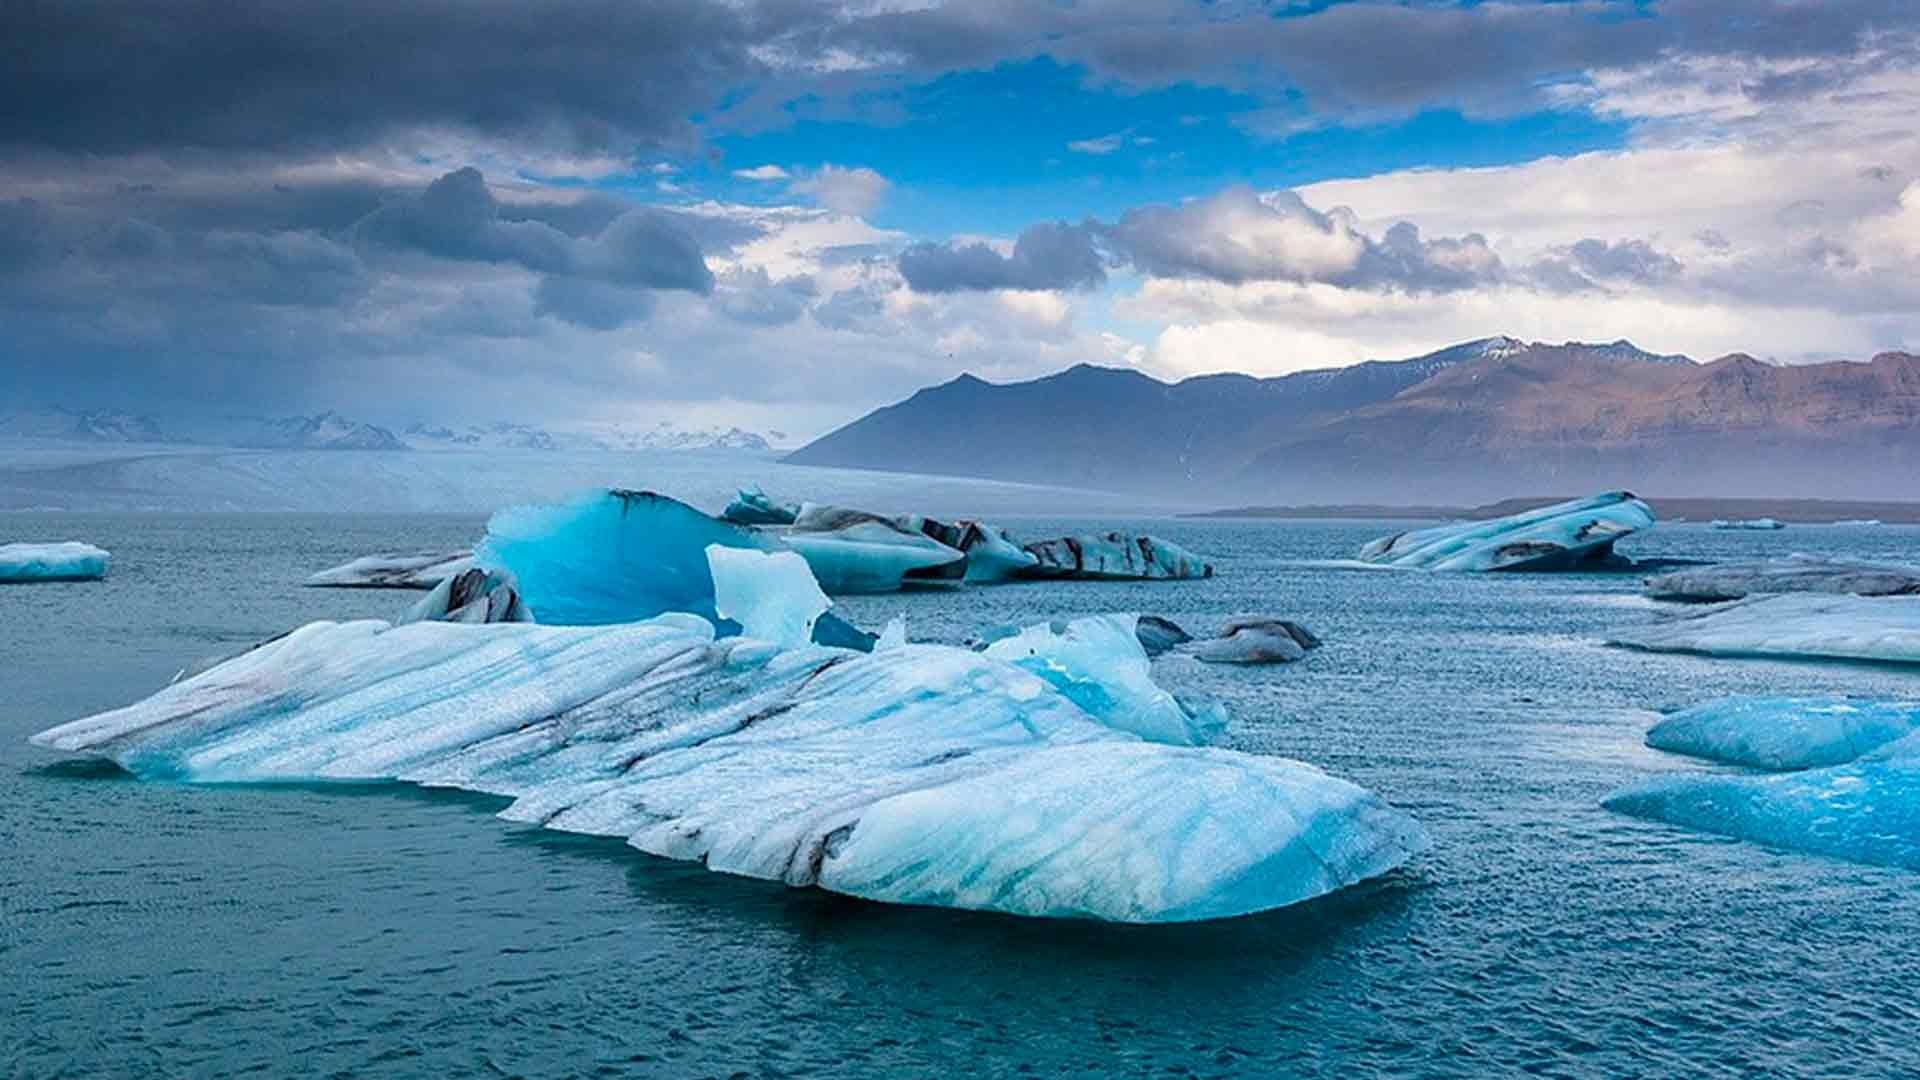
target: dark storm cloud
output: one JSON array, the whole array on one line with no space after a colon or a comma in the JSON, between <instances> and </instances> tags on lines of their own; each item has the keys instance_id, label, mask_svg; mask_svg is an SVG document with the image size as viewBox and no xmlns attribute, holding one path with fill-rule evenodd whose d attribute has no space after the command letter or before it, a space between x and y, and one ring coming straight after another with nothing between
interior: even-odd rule
<instances>
[{"instance_id":1,"label":"dark storm cloud","mask_svg":"<svg viewBox=\"0 0 1920 1080\"><path fill-rule=\"evenodd\" d=\"M351 0L323 5L297 0L258 0L240 5L207 0L16 0L0 9L0 143L108 153L193 147L255 152L274 147L310 150L353 148L413 129L455 130L579 151L685 142L691 136L687 117L726 87L757 73L745 12L732 6L687 0L559 0L534 5L503 0Z\"/></svg>"},{"instance_id":2,"label":"dark storm cloud","mask_svg":"<svg viewBox=\"0 0 1920 1080\"><path fill-rule=\"evenodd\" d=\"M1093 227L1044 222L1021 232L1010 255L1003 255L982 243L951 245L920 243L909 247L899 255L899 271L916 291L931 293L995 289L1060 290L1098 287L1107 280L1104 260L1096 245L1097 233Z\"/></svg>"}]
</instances>

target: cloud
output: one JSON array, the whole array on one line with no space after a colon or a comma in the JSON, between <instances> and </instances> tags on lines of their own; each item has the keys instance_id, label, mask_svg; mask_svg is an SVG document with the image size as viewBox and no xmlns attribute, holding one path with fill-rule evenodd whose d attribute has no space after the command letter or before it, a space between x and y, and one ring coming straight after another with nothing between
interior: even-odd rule
<instances>
[{"instance_id":1,"label":"cloud","mask_svg":"<svg viewBox=\"0 0 1920 1080\"><path fill-rule=\"evenodd\" d=\"M899 257L899 271L914 290L929 293L998 289L1049 290L1092 288L1106 282L1105 262L1096 246L1097 231L1090 227L1048 222L1023 231L1007 256L981 243L943 245L923 242L907 248Z\"/></svg>"},{"instance_id":2,"label":"cloud","mask_svg":"<svg viewBox=\"0 0 1920 1080\"><path fill-rule=\"evenodd\" d=\"M814 281L810 276L800 275L775 281L762 266L732 270L722 276L714 297L714 306L724 315L739 322L761 326L779 326L794 322L802 316L815 293Z\"/></svg>"},{"instance_id":3,"label":"cloud","mask_svg":"<svg viewBox=\"0 0 1920 1080\"><path fill-rule=\"evenodd\" d=\"M1544 287L1557 291L1575 291L1600 288L1610 284L1657 285L1670 281L1682 273L1683 265L1672 256L1657 250L1645 240L1632 239L1607 242L1588 237L1558 250L1534 264L1530 272Z\"/></svg>"},{"instance_id":4,"label":"cloud","mask_svg":"<svg viewBox=\"0 0 1920 1080\"><path fill-rule=\"evenodd\" d=\"M844 167L828 163L788 185L793 192L810 197L821 205L841 214L858 217L866 215L879 205L891 186L890 182L874 170L864 167Z\"/></svg>"},{"instance_id":5,"label":"cloud","mask_svg":"<svg viewBox=\"0 0 1920 1080\"><path fill-rule=\"evenodd\" d=\"M765 164L759 166L734 170L732 175L737 178L752 181L777 181L789 179L790 174L786 169L774 164Z\"/></svg>"},{"instance_id":6,"label":"cloud","mask_svg":"<svg viewBox=\"0 0 1920 1080\"><path fill-rule=\"evenodd\" d=\"M1123 131L1099 137L1067 142L1066 148L1072 152L1100 156L1109 155L1119 150L1126 141L1128 133Z\"/></svg>"}]
</instances>

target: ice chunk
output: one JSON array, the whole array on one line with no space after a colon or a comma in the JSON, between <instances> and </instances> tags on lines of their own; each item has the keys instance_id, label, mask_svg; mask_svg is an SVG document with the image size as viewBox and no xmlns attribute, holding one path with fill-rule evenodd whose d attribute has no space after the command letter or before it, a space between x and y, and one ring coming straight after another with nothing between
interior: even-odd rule
<instances>
[{"instance_id":1,"label":"ice chunk","mask_svg":"<svg viewBox=\"0 0 1920 1080\"><path fill-rule=\"evenodd\" d=\"M876 650L899 648L908 644L906 625L904 616L895 616L886 623L874 647Z\"/></svg>"},{"instance_id":2,"label":"ice chunk","mask_svg":"<svg viewBox=\"0 0 1920 1080\"><path fill-rule=\"evenodd\" d=\"M1226 621L1218 637L1189 643L1180 647L1180 651L1204 661L1220 663L1266 663L1289 662L1303 658L1308 650L1320 646L1320 640L1303 626L1292 621L1262 617L1239 617Z\"/></svg>"},{"instance_id":3,"label":"ice chunk","mask_svg":"<svg viewBox=\"0 0 1920 1080\"><path fill-rule=\"evenodd\" d=\"M1850 764L1781 774L1753 775L1686 775L1662 777L1631 786L1608 797L1603 804L1614 811L1791 850L1821 854L1857 862L1920 870L1920 744L1897 756L1890 752L1913 744L1916 736L1909 736L1870 757Z\"/></svg>"},{"instance_id":4,"label":"ice chunk","mask_svg":"<svg viewBox=\"0 0 1920 1080\"><path fill-rule=\"evenodd\" d=\"M947 646L907 645L867 655L813 646L786 650L748 639L716 640L705 621L679 615L614 626L313 623L130 706L35 735L39 745L107 756L138 776L203 782L403 779L512 797L504 818L617 838L652 854L699 861L712 869L890 901L939 904L1028 915L1164 922L1239 915L1294 903L1388 871L1427 845L1420 827L1366 791L1295 761L1148 743L1090 714L1047 680L989 656Z\"/></svg>"},{"instance_id":5,"label":"ice chunk","mask_svg":"<svg viewBox=\"0 0 1920 1080\"><path fill-rule=\"evenodd\" d=\"M792 525L798 515L800 508L796 503L777 503L756 486L738 489L737 494L724 509L721 516L726 521L744 525Z\"/></svg>"},{"instance_id":6,"label":"ice chunk","mask_svg":"<svg viewBox=\"0 0 1920 1080\"><path fill-rule=\"evenodd\" d=\"M1720 602L1757 594L1800 592L1844 593L1870 596L1920 594L1920 569L1892 564L1824 558L1795 553L1784 557L1734 562L1690 568L1650 577L1645 582L1645 592L1654 599L1693 602Z\"/></svg>"},{"instance_id":7,"label":"ice chunk","mask_svg":"<svg viewBox=\"0 0 1920 1080\"><path fill-rule=\"evenodd\" d=\"M1227 716L1220 710L1191 711L1152 680L1150 661L1137 636L1137 615L1111 614L1033 625L987 644L984 655L1008 662L1040 676L1095 717L1112 726L1156 742L1178 745L1207 745L1224 732Z\"/></svg>"},{"instance_id":8,"label":"ice chunk","mask_svg":"<svg viewBox=\"0 0 1920 1080\"><path fill-rule=\"evenodd\" d=\"M1545 506L1503 518L1453 524L1396 534L1371 541L1360 549L1357 557L1367 562L1440 571L1526 571L1583 569L1609 565L1616 541L1656 523L1652 509L1627 491L1610 491L1597 496Z\"/></svg>"},{"instance_id":9,"label":"ice chunk","mask_svg":"<svg viewBox=\"0 0 1920 1080\"><path fill-rule=\"evenodd\" d=\"M1158 656L1192 640L1191 635L1171 620L1158 616L1140 616L1136 625L1136 636L1149 657Z\"/></svg>"},{"instance_id":10,"label":"ice chunk","mask_svg":"<svg viewBox=\"0 0 1920 1080\"><path fill-rule=\"evenodd\" d=\"M1672 714L1649 731L1645 744L1660 750L1734 764L1773 770L1794 770L1846 763L1920 728L1920 701L1879 700L1843 697L1812 698L1737 696L1704 703Z\"/></svg>"},{"instance_id":11,"label":"ice chunk","mask_svg":"<svg viewBox=\"0 0 1920 1080\"><path fill-rule=\"evenodd\" d=\"M404 554L383 554L364 556L312 575L304 583L308 587L429 589L473 566L472 552L467 551Z\"/></svg>"},{"instance_id":12,"label":"ice chunk","mask_svg":"<svg viewBox=\"0 0 1920 1080\"><path fill-rule=\"evenodd\" d=\"M891 519L861 511L805 503L790 530L779 535L786 545L803 556L824 590L833 595L898 591L906 584L961 580L966 568L966 557L959 551Z\"/></svg>"},{"instance_id":13,"label":"ice chunk","mask_svg":"<svg viewBox=\"0 0 1920 1080\"><path fill-rule=\"evenodd\" d=\"M1805 593L1750 598L1698 612L1613 631L1607 639L1609 644L1652 651L1687 652L1727 656L1839 659L1920 664L1920 597L1867 597Z\"/></svg>"},{"instance_id":14,"label":"ice chunk","mask_svg":"<svg viewBox=\"0 0 1920 1080\"><path fill-rule=\"evenodd\" d=\"M1038 557L1020 547L1004 529L972 520L949 523L910 515L902 523L966 555L964 578L968 583L983 584L998 583L1024 576L1039 563Z\"/></svg>"},{"instance_id":15,"label":"ice chunk","mask_svg":"<svg viewBox=\"0 0 1920 1080\"><path fill-rule=\"evenodd\" d=\"M1117 531L1101 535L1071 536L1029 544L1024 549L1036 558L1037 564L1024 572L1025 577L1115 580L1188 579L1212 577L1213 567L1196 555L1172 542L1149 536L1129 537Z\"/></svg>"},{"instance_id":16,"label":"ice chunk","mask_svg":"<svg viewBox=\"0 0 1920 1080\"><path fill-rule=\"evenodd\" d=\"M809 571L806 561L794 552L762 552L714 544L705 549L715 587L715 608L721 618L736 621L748 636L788 647L806 645L812 638L815 622L832 604Z\"/></svg>"},{"instance_id":17,"label":"ice chunk","mask_svg":"<svg viewBox=\"0 0 1920 1080\"><path fill-rule=\"evenodd\" d=\"M0 545L0 583L17 583L92 580L105 578L112 558L106 550L85 543L69 541L53 543L12 543Z\"/></svg>"},{"instance_id":18,"label":"ice chunk","mask_svg":"<svg viewBox=\"0 0 1920 1080\"><path fill-rule=\"evenodd\" d=\"M1711 528L1722 530L1748 530L1767 531L1783 529L1785 524L1768 516L1754 519L1735 520L1715 519L1710 524Z\"/></svg>"},{"instance_id":19,"label":"ice chunk","mask_svg":"<svg viewBox=\"0 0 1920 1080\"><path fill-rule=\"evenodd\" d=\"M500 623L533 621L509 576L492 574L477 568L469 568L440 582L402 618L401 622L436 621L463 623Z\"/></svg>"}]
</instances>

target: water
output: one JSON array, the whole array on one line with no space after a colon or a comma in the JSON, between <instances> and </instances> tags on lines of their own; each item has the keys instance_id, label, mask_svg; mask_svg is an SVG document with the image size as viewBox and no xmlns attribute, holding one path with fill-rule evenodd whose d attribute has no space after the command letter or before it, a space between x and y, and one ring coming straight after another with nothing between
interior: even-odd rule
<instances>
[{"instance_id":1,"label":"water","mask_svg":"<svg viewBox=\"0 0 1920 1080\"><path fill-rule=\"evenodd\" d=\"M247 645L313 616L395 615L414 594L300 590L305 573L372 550L460 546L480 528L473 516L0 515L7 539L88 539L116 553L110 581L0 590L0 1075L711 1076L1486 1076L1910 1076L1919 1073L1920 877L1764 848L1612 815L1598 801L1621 782L1692 765L1640 745L1654 711L1729 692L1920 692L1920 674L1860 665L1715 660L1614 651L1596 643L1605 627L1651 616L1629 576L1435 576L1298 567L1294 561L1343 555L1389 526L1365 523L1009 521L1027 536L1109 524L1154 531L1217 558L1220 577L1193 583L1027 585L842 601L843 613L870 627L903 612L914 637L956 639L984 624L1123 608L1163 613L1199 630L1240 611L1298 617L1328 641L1302 664L1264 669L1205 668L1195 677L1232 702L1235 747L1307 759L1377 790L1425 822L1436 846L1404 872L1357 890L1266 916L1191 927L1127 928L896 908L726 877L624 848L496 822L497 801L400 787L212 788L140 783L24 745L33 730L144 696L186 662ZM1913 560L1920 530L1796 528L1735 534L1682 525L1631 542L1635 554L1718 557L1803 551Z\"/></svg>"}]
</instances>

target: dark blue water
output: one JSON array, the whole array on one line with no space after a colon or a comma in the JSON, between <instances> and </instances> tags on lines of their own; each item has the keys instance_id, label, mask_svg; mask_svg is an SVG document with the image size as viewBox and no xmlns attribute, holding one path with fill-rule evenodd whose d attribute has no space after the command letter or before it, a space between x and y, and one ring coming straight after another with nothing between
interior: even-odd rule
<instances>
[{"instance_id":1,"label":"dark blue water","mask_svg":"<svg viewBox=\"0 0 1920 1080\"><path fill-rule=\"evenodd\" d=\"M1884 667L1649 656L1600 647L1606 626L1651 617L1629 577L1436 576L1298 568L1287 561L1343 555L1385 527L1363 523L1134 522L1217 558L1221 576L1194 584L1030 585L844 601L845 614L871 626L904 611L914 637L957 639L980 625L1121 608L1159 612L1201 629L1240 611L1301 618L1328 642L1302 664L1262 669L1205 668L1196 676L1233 705L1235 747L1304 758L1375 789L1424 821L1436 845L1404 874L1293 910L1197 927L1125 928L894 908L754 882L492 820L493 800L396 788L201 788L140 783L25 746L29 732L143 696L188 662L243 646L309 618L396 614L412 595L297 589L305 573L371 550L463 544L477 518L0 515L5 539L86 539L116 553L109 582L0 588L0 1075L607 1076L1565 1076L1911 1076L1920 1074L1920 876L1767 849L1616 816L1597 805L1615 785L1661 770L1696 767L1640 746L1654 711L1733 691L1920 693L1920 675ZM1726 533L1678 526L1634 542L1635 554L1719 556L1796 551L1920 559L1920 529L1790 528L1778 533ZM1020 522L1034 536L1066 525Z\"/></svg>"}]
</instances>

